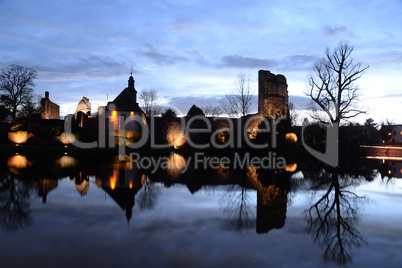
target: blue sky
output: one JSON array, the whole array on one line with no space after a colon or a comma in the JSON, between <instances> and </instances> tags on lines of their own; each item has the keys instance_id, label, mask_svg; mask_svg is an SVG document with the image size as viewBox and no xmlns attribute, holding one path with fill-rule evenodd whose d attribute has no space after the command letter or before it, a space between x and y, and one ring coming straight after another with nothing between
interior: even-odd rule
<instances>
[{"instance_id":1,"label":"blue sky","mask_svg":"<svg viewBox=\"0 0 402 268\"><path fill-rule=\"evenodd\" d=\"M34 92L41 95L50 90L50 98L61 106L62 116L75 111L75 106L83 96L88 97L94 107L105 104L107 99L114 99L126 86L132 67L137 90L154 89L160 93L162 102L180 107L185 114L192 103L202 107L208 104L218 105L220 98L232 89L239 72L249 75L256 85L258 70L262 69L285 75L288 81L290 98L298 109L303 109L308 101L304 96L312 66L323 56L326 48L334 48L342 39L354 47L353 58L371 66L358 82L361 89L362 104L369 109L369 114L357 119L362 121L371 116L378 123L387 119L402 124L399 114L402 103L402 28L402 0L344 1L298 1L224 0L218 1L200 0L98 1L88 0L73 1L41 0L33 1L11 0L0 0L0 66L18 64L36 69L39 75Z\"/></svg>"}]
</instances>

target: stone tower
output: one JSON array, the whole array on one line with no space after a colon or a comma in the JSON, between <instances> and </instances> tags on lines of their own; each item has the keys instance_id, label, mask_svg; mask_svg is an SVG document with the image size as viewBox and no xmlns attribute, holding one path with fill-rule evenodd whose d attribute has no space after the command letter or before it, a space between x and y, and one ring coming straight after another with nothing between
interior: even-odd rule
<instances>
[{"instance_id":1,"label":"stone tower","mask_svg":"<svg viewBox=\"0 0 402 268\"><path fill-rule=\"evenodd\" d=\"M280 74L276 75L269 71L263 70L259 70L258 77L259 82L258 103L258 113L263 116L271 118L288 117L288 93L287 86L288 88L286 77Z\"/></svg>"}]
</instances>

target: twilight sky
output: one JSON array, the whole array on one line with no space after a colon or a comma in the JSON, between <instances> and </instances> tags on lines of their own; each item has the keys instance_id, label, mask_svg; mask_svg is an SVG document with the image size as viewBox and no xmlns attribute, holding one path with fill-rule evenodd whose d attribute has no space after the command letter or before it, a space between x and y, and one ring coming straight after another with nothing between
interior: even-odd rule
<instances>
[{"instance_id":1,"label":"twilight sky","mask_svg":"<svg viewBox=\"0 0 402 268\"><path fill-rule=\"evenodd\" d=\"M260 69L269 70L276 74L281 73L287 77L290 99L298 109L303 109L310 100L303 96L313 64L323 57L326 48L334 48L342 39L354 47L352 57L371 66L359 81L362 103L370 112L355 121L363 121L370 116L378 123L387 119L401 124L400 112L402 105L402 15L402 0L348 1L344 0L308 1L286 0L150 0L146 1L84 0L77 1L41 0L34 1L12 0L0 0L0 67L10 64L17 64L37 69L39 77L36 81L35 93L43 96L45 91L50 91L50 99L61 106L61 116L75 112L75 106L83 96L89 97L95 113L97 105L105 105L107 99L112 100L125 88L132 67L137 91L153 88L161 94L162 102L179 107L185 114L193 103L202 108L208 104L219 105L219 99L233 87L238 74L243 73L250 76L256 87L257 74Z\"/></svg>"}]
</instances>

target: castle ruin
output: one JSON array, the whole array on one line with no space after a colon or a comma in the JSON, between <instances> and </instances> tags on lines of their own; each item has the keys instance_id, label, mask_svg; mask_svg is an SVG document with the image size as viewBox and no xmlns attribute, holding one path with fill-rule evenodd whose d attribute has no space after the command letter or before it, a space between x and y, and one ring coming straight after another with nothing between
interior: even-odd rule
<instances>
[{"instance_id":1,"label":"castle ruin","mask_svg":"<svg viewBox=\"0 0 402 268\"><path fill-rule=\"evenodd\" d=\"M263 116L275 119L279 117L285 117L287 118L289 114L288 109L288 93L287 86L288 88L286 77L280 74L276 75L269 71L263 70L259 70L258 75L259 86L258 99L258 113Z\"/></svg>"}]
</instances>

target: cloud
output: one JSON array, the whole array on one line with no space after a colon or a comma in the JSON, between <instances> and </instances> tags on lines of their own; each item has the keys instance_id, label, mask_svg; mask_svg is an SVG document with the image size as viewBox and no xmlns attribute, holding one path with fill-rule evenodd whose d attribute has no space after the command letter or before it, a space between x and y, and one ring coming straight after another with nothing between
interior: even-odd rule
<instances>
[{"instance_id":1,"label":"cloud","mask_svg":"<svg viewBox=\"0 0 402 268\"><path fill-rule=\"evenodd\" d=\"M348 31L346 27L345 26L341 26L337 25L333 26L326 25L323 29L323 30L326 35L337 35L342 33L346 33Z\"/></svg>"},{"instance_id":2,"label":"cloud","mask_svg":"<svg viewBox=\"0 0 402 268\"><path fill-rule=\"evenodd\" d=\"M269 59L250 57L245 57L238 55L231 55L227 56L223 56L221 59L221 63L220 67L231 68L239 68L262 69L277 69L281 71L291 71L306 70L310 70L315 62L318 61L318 58L314 56L304 55L294 55L288 56L278 60L276 59Z\"/></svg>"},{"instance_id":3,"label":"cloud","mask_svg":"<svg viewBox=\"0 0 402 268\"><path fill-rule=\"evenodd\" d=\"M264 59L249 57L245 57L238 55L230 55L226 56L221 57L221 67L238 68L271 68L277 66L278 64L275 60L269 59Z\"/></svg>"}]
</instances>

